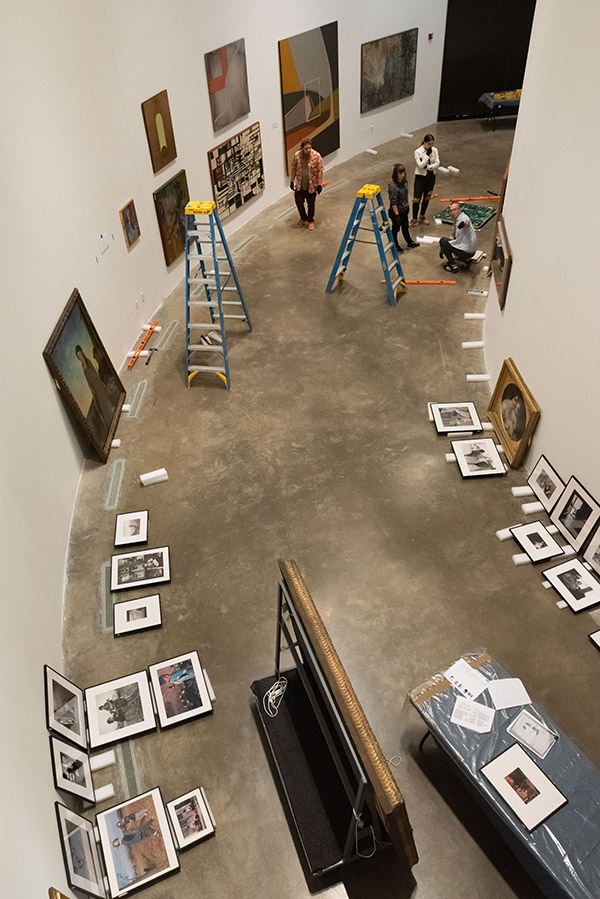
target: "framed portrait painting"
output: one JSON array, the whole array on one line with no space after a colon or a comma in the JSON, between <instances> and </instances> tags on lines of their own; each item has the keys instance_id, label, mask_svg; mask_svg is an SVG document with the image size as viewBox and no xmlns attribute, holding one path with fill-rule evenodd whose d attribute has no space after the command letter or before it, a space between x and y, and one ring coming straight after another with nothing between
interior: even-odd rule
<instances>
[{"instance_id":1,"label":"framed portrait painting","mask_svg":"<svg viewBox=\"0 0 600 899\"><path fill-rule=\"evenodd\" d=\"M75 288L43 352L43 356L67 406L103 462L107 461L112 441L125 397L125 390L92 322L78 290Z\"/></svg>"},{"instance_id":2,"label":"framed portrait painting","mask_svg":"<svg viewBox=\"0 0 600 899\"><path fill-rule=\"evenodd\" d=\"M576 478L571 477L549 515L552 522L577 552L581 549L600 520L600 506Z\"/></svg>"},{"instance_id":3,"label":"framed portrait painting","mask_svg":"<svg viewBox=\"0 0 600 899\"><path fill-rule=\"evenodd\" d=\"M142 103L141 106L153 170L155 174L176 158L177 154L167 92L163 90Z\"/></svg>"},{"instance_id":4,"label":"framed portrait painting","mask_svg":"<svg viewBox=\"0 0 600 899\"><path fill-rule=\"evenodd\" d=\"M488 416L493 423L511 468L519 467L528 448L540 417L540 409L512 359L508 357L503 364L488 409Z\"/></svg>"},{"instance_id":5,"label":"framed portrait painting","mask_svg":"<svg viewBox=\"0 0 600 899\"><path fill-rule=\"evenodd\" d=\"M120 209L119 214L127 249L130 249L136 243L140 236L141 232L133 198L127 204Z\"/></svg>"},{"instance_id":6,"label":"framed portrait painting","mask_svg":"<svg viewBox=\"0 0 600 899\"><path fill-rule=\"evenodd\" d=\"M90 895L103 899L107 896L104 887L100 857L94 836L94 826L89 820L56 802L55 806L62 849L68 883L71 888L80 890Z\"/></svg>"},{"instance_id":7,"label":"framed portrait painting","mask_svg":"<svg viewBox=\"0 0 600 899\"><path fill-rule=\"evenodd\" d=\"M185 169L181 171L167 182L153 194L154 201L166 265L169 266L178 259L185 250L186 225L185 220L185 208L189 200L189 193Z\"/></svg>"},{"instance_id":8,"label":"framed portrait painting","mask_svg":"<svg viewBox=\"0 0 600 899\"><path fill-rule=\"evenodd\" d=\"M496 222L496 226L492 251L491 269L498 296L498 300L501 310L505 306L508 284L513 260L503 218L499 213Z\"/></svg>"}]
</instances>

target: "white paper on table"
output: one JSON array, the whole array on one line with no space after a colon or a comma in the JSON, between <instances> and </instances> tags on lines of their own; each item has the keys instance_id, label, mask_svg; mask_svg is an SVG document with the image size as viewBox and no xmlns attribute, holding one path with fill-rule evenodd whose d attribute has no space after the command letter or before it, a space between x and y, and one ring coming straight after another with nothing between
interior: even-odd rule
<instances>
[{"instance_id":1,"label":"white paper on table","mask_svg":"<svg viewBox=\"0 0 600 899\"><path fill-rule=\"evenodd\" d=\"M530 704L531 700L522 682L519 678L508 678L504 679L491 681L488 686L489 691L494 707L498 710Z\"/></svg>"},{"instance_id":2,"label":"white paper on table","mask_svg":"<svg viewBox=\"0 0 600 899\"><path fill-rule=\"evenodd\" d=\"M463 659L459 659L443 674L451 684L468 698L472 700L478 696L488 687L489 681L481 673L474 669Z\"/></svg>"},{"instance_id":3,"label":"white paper on table","mask_svg":"<svg viewBox=\"0 0 600 899\"><path fill-rule=\"evenodd\" d=\"M528 711L524 708L518 715L516 719L507 727L507 731L541 758L545 757L558 738L558 734L550 730Z\"/></svg>"},{"instance_id":4,"label":"white paper on table","mask_svg":"<svg viewBox=\"0 0 600 899\"><path fill-rule=\"evenodd\" d=\"M479 733L486 733L490 731L492 726L495 714L495 710L489 707L462 697L457 697L450 721L459 725Z\"/></svg>"}]
</instances>

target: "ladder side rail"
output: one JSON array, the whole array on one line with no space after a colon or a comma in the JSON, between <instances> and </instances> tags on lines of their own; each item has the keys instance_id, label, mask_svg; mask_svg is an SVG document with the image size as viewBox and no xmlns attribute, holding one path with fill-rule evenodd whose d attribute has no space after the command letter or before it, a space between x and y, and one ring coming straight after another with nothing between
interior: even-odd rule
<instances>
[{"instance_id":1,"label":"ladder side rail","mask_svg":"<svg viewBox=\"0 0 600 899\"><path fill-rule=\"evenodd\" d=\"M397 306L395 292L391 277L390 268L397 268L399 280L404 279L398 253L391 233L389 221L380 192L371 201L371 207L370 211L372 223L381 263L389 301L391 306ZM378 213L381 218L381 223L384 227L384 231L380 230L377 218ZM387 259L386 253L391 253L391 266ZM387 240L386 246L384 246L382 234Z\"/></svg>"},{"instance_id":2,"label":"ladder side rail","mask_svg":"<svg viewBox=\"0 0 600 899\"><path fill-rule=\"evenodd\" d=\"M217 211L216 206L213 213L221 239L223 249L224 249L229 266L229 270L234 280L235 285L240 301L242 307L245 314L249 331L253 330L250 316L246 305L233 261L220 219ZM217 259L215 252L215 264ZM216 264L215 271L216 273Z\"/></svg>"},{"instance_id":3,"label":"ladder side rail","mask_svg":"<svg viewBox=\"0 0 600 899\"><path fill-rule=\"evenodd\" d=\"M327 293L331 292L334 284L339 275L339 269L343 258L345 257L345 262L344 271L347 269L350 257L366 205L366 199L357 197L355 201L331 272L325 291Z\"/></svg>"},{"instance_id":4,"label":"ladder side rail","mask_svg":"<svg viewBox=\"0 0 600 899\"><path fill-rule=\"evenodd\" d=\"M227 343L223 310L222 305L222 301L216 238L215 230L219 231L222 241L222 245L227 249L227 245L223 234L215 207L212 212L208 215L213 256L213 262L215 282L221 338L222 338L222 349L227 391L230 389L230 376ZM210 308L211 318L213 317L213 307ZM218 228L215 229L215 222L218 222Z\"/></svg>"}]
</instances>

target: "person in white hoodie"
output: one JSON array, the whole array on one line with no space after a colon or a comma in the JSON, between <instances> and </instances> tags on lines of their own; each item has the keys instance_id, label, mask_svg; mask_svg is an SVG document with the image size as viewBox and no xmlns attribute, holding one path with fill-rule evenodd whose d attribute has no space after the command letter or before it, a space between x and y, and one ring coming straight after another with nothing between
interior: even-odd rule
<instances>
[{"instance_id":1,"label":"person in white hoodie","mask_svg":"<svg viewBox=\"0 0 600 899\"><path fill-rule=\"evenodd\" d=\"M434 144L435 137L431 134L426 134L421 145L414 152L416 166L414 184L414 195L412 207L412 219L409 226L429 223L425 215L435 183L436 172L440 164L439 153Z\"/></svg>"}]
</instances>

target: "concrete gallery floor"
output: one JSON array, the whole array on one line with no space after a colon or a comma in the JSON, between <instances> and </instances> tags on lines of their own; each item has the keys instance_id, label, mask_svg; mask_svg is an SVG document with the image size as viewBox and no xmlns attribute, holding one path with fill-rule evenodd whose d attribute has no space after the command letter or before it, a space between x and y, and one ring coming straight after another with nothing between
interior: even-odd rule
<instances>
[{"instance_id":1,"label":"concrete gallery floor","mask_svg":"<svg viewBox=\"0 0 600 899\"><path fill-rule=\"evenodd\" d=\"M599 625L585 615L556 610L554 594L541 588L540 570L512 565L513 544L497 541L494 531L520 521L521 509L509 488L525 483L526 473L510 471L507 477L466 481L444 457L450 446L427 419L427 401L474 400L484 419L490 393L488 384L466 384L465 373L483 371L482 350L461 351L461 341L481 338L481 321L464 321L465 311L484 311L486 300L466 291L489 286L481 265L456 275L456 286L412 286L393 309L387 304L376 247L357 245L342 288L329 296L324 290L357 190L366 182L387 186L394 162L404 162L411 173L412 152L426 131L433 131L443 164L457 165L460 175L437 177L439 195L479 196L500 189L514 134L514 120L505 120L494 133L480 121L435 124L326 171L330 184L318 199L316 231L297 230L291 192L234 235L230 243L255 330L234 323L229 330L232 389L228 393L215 375L198 375L186 390L184 351L185 291L182 284L158 312L164 341L150 363L122 373L128 397L140 400L135 417L123 416L116 435L123 441L105 465L87 462L76 507L69 560L64 642L67 675L85 688L197 649L217 695L213 715L118 745L118 766L104 775L115 783L118 802L159 784L166 802L202 784L217 819L217 835L181 855L181 872L146 889L149 899L198 896L204 899L298 899L310 895L251 709L250 682L273 671L279 557L297 560L385 755L402 760L394 772L405 798L420 858L408 883L389 852L358 864L326 896L359 899L455 899L469 897L540 899L541 894L502 843L431 741L418 753L424 726L405 698L408 691L470 649L486 647L593 760L600 761L600 735L586 698L596 695L599 658L586 636ZM148 547L170 545L172 578L161 590L163 628L114 640L111 625L111 602L155 592L148 589L110 595L107 583L116 512L150 509ZM422 246L401 256L407 279L447 279L435 247ZM165 465L169 481L142 489L137 475ZM432 223L440 201L431 202L430 225L415 234L448 235L450 228ZM494 220L479 232L480 248L490 254ZM116 478L125 472L115 507Z\"/></svg>"}]
</instances>

